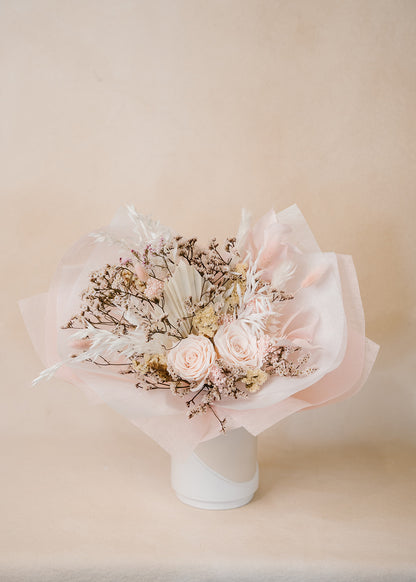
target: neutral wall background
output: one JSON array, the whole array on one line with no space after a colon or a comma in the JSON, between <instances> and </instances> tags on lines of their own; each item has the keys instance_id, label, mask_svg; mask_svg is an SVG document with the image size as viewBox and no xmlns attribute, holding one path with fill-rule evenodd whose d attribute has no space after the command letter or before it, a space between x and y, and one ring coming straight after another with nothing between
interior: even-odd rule
<instances>
[{"instance_id":1,"label":"neutral wall background","mask_svg":"<svg viewBox=\"0 0 416 582\"><path fill-rule=\"evenodd\" d=\"M91 1L3 0L0 6L0 165L2 272L1 322L2 404L0 410L0 437L46 435L53 439L64 434L90 435L127 433L148 439L110 410L92 406L77 389L56 380L32 390L29 382L42 369L23 327L16 300L46 290L55 267L67 247L83 234L109 222L117 207L127 201L184 234L223 237L236 231L242 205L258 217L273 206L277 211L297 202L323 249L353 254L359 278L370 338L381 344L381 351L372 376L362 392L349 401L293 416L267 432L265 438L276 438L276 443L300 441L320 445L331 442L373 443L406 440L415 443L415 255L416 175L415 152L416 120L416 2L395 0L310 1L214 0Z\"/></svg>"}]
</instances>

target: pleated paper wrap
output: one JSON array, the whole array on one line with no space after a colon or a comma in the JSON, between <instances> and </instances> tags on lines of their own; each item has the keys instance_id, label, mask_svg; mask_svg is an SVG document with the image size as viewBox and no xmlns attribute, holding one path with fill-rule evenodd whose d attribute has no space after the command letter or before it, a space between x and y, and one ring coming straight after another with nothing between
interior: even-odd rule
<instances>
[{"instance_id":1,"label":"pleated paper wrap","mask_svg":"<svg viewBox=\"0 0 416 582\"><path fill-rule=\"evenodd\" d=\"M340 400L357 392L367 379L379 347L365 337L364 315L354 265L350 256L322 252L298 208L294 205L279 213L269 212L253 228L244 219L238 234L239 247L252 259L256 258L270 281L283 265L296 264L296 270L284 288L295 295L295 300L283 302L279 322L279 334L312 352L314 365L319 369L310 376L298 377L272 376L258 393L249 395L248 399L225 399L214 407L218 415L227 418L227 429L244 427L255 436L294 412ZM49 292L20 301L20 307L32 341L44 365L48 367L68 357L71 352L69 331L60 329L80 309L80 294L88 285L90 272L107 264L117 264L125 249L107 242L111 239L122 239L127 248L143 241L147 233L138 231L127 210L121 208L106 231L106 235L100 242L88 235L76 243L63 258L53 279ZM131 375L121 375L114 371L85 363L75 363L60 367L56 375L83 388L96 399L106 403L151 437L173 456L185 458L200 443L218 435L220 426L214 415L205 413L187 419L185 401L166 390L145 391L136 387Z\"/></svg>"}]
</instances>

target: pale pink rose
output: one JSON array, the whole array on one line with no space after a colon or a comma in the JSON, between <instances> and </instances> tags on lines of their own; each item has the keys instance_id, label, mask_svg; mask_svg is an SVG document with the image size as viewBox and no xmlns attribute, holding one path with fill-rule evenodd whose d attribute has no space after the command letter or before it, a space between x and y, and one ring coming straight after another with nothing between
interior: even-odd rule
<instances>
[{"instance_id":1,"label":"pale pink rose","mask_svg":"<svg viewBox=\"0 0 416 582\"><path fill-rule=\"evenodd\" d=\"M265 345L263 339L259 340L251 331L249 326L245 325L237 320L235 320L227 325L221 326L214 337L214 342L220 357L225 361L231 364L245 367L256 368L261 368L265 350Z\"/></svg>"},{"instance_id":2,"label":"pale pink rose","mask_svg":"<svg viewBox=\"0 0 416 582\"><path fill-rule=\"evenodd\" d=\"M197 336L192 334L180 341L174 348L169 351L167 356L168 364L177 375L183 379L191 382L200 380L206 377L215 361L216 357L215 351L212 343L206 336Z\"/></svg>"},{"instance_id":3,"label":"pale pink rose","mask_svg":"<svg viewBox=\"0 0 416 582\"><path fill-rule=\"evenodd\" d=\"M211 368L209 373L208 378L215 386L220 387L224 387L226 383L227 377L226 375L217 364L214 364Z\"/></svg>"}]
</instances>

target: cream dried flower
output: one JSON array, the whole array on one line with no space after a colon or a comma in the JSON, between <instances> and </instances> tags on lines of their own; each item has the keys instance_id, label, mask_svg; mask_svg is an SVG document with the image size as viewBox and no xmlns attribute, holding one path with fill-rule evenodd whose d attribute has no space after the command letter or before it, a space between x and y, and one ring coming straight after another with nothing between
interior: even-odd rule
<instances>
[{"instance_id":1,"label":"cream dried flower","mask_svg":"<svg viewBox=\"0 0 416 582\"><path fill-rule=\"evenodd\" d=\"M167 369L167 357L163 354L145 354L142 358L132 362L132 366L135 371L143 373L151 372L155 372L162 377L167 379L169 376Z\"/></svg>"},{"instance_id":2,"label":"cream dried flower","mask_svg":"<svg viewBox=\"0 0 416 582\"><path fill-rule=\"evenodd\" d=\"M213 304L210 304L195 313L192 322L193 326L199 335L203 335L212 338L215 334L219 326L218 317L215 312Z\"/></svg>"},{"instance_id":3,"label":"cream dried flower","mask_svg":"<svg viewBox=\"0 0 416 582\"><path fill-rule=\"evenodd\" d=\"M238 263L233 269L231 273L232 277L231 281L226 286L227 290L225 296L227 305L232 308L239 306L245 293L246 289L246 276L248 268L246 264L242 263Z\"/></svg>"},{"instance_id":4,"label":"cream dried flower","mask_svg":"<svg viewBox=\"0 0 416 582\"><path fill-rule=\"evenodd\" d=\"M259 369L252 369L248 370L246 376L242 380L243 383L246 384L247 390L252 393L258 392L269 376L263 370Z\"/></svg>"}]
</instances>

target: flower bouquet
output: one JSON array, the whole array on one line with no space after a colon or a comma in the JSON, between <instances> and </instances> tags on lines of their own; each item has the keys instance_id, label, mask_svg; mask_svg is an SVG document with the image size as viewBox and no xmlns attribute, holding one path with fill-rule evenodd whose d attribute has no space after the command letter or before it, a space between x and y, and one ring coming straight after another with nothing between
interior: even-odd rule
<instances>
[{"instance_id":1,"label":"flower bouquet","mask_svg":"<svg viewBox=\"0 0 416 582\"><path fill-rule=\"evenodd\" d=\"M21 302L21 309L33 341L47 367L34 382L56 374L84 388L132 421L172 455L172 483L180 499L200 507L236 507L250 500L259 482L255 451L255 436L281 419L301 409L315 407L346 397L362 387L377 354L377 346L365 338L362 306L352 258L321 252L300 211L295 205L276 215L272 210L253 226L244 211L238 233L221 244L213 239L205 247L195 238L181 237L129 206L120 209L109 227L83 238L63 258L48 293ZM225 469L218 471L217 460Z\"/></svg>"}]
</instances>

